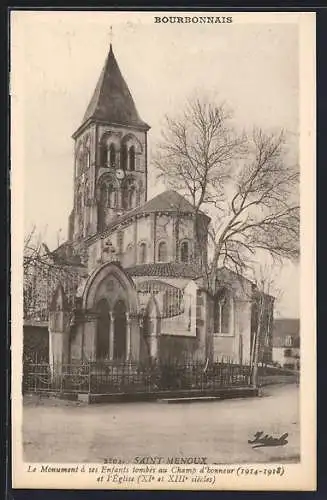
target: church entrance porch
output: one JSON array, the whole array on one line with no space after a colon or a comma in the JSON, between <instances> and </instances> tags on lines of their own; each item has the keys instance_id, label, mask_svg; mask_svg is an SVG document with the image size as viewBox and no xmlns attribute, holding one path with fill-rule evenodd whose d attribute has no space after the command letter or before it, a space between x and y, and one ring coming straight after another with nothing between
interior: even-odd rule
<instances>
[{"instance_id":1,"label":"church entrance porch","mask_svg":"<svg viewBox=\"0 0 327 500\"><path fill-rule=\"evenodd\" d=\"M80 359L91 361L109 361L122 362L134 360L139 360L140 352L140 331L138 319L138 302L134 283L118 264L110 262L97 268L89 276L82 291L82 309L80 313L81 320L78 329L78 334L71 338L72 343L76 345L72 352L78 352L77 345L79 345Z\"/></svg>"}]
</instances>

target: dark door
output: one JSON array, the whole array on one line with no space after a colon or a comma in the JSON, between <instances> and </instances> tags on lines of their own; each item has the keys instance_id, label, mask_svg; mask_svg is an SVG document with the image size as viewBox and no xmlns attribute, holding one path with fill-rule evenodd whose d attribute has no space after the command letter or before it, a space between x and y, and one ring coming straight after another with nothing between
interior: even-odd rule
<instances>
[{"instance_id":1,"label":"dark door","mask_svg":"<svg viewBox=\"0 0 327 500\"><path fill-rule=\"evenodd\" d=\"M96 350L96 360L104 359L108 358L109 354L109 342L110 320L109 309L107 301L103 298L97 305L97 310L98 314L97 325Z\"/></svg>"},{"instance_id":2,"label":"dark door","mask_svg":"<svg viewBox=\"0 0 327 500\"><path fill-rule=\"evenodd\" d=\"M116 304L114 308L114 359L121 360L125 360L126 356L126 328L127 324L126 319L126 306L124 302L120 300Z\"/></svg>"}]
</instances>

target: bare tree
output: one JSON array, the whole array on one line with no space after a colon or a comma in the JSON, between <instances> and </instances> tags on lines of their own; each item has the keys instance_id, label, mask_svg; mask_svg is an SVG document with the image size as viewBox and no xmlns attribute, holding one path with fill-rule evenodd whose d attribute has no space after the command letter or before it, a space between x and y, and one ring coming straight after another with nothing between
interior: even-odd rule
<instances>
[{"instance_id":1,"label":"bare tree","mask_svg":"<svg viewBox=\"0 0 327 500\"><path fill-rule=\"evenodd\" d=\"M254 274L253 282L254 286L252 299L253 303L253 316L255 320L253 325L252 336L252 341L250 361L251 371L251 383L256 386L258 385L258 370L259 364L265 362L270 353L271 356L274 314L274 302L280 298L281 294L280 290L276 287L275 280L275 266L266 264L257 267L253 274Z\"/></svg>"},{"instance_id":2,"label":"bare tree","mask_svg":"<svg viewBox=\"0 0 327 500\"><path fill-rule=\"evenodd\" d=\"M188 102L185 111L179 118L165 117L165 127L162 133L162 141L159 143L154 161L160 176L173 188L184 192L190 199L195 209L199 210L205 203L217 206L217 197L223 196L222 185L228 178L232 161L237 157L241 157L244 152L245 136L238 136L231 127L230 122L232 115L224 104L216 105L204 100L197 99Z\"/></svg>"},{"instance_id":3,"label":"bare tree","mask_svg":"<svg viewBox=\"0 0 327 500\"><path fill-rule=\"evenodd\" d=\"M44 242L44 233L37 230L36 226L33 226L24 239L23 271L24 275L23 295L24 319L46 320L48 316L49 305L53 294L58 284L61 283L69 299L74 300L76 290L79 280L80 270L80 266L74 265L70 262L56 256L48 247Z\"/></svg>"},{"instance_id":4,"label":"bare tree","mask_svg":"<svg viewBox=\"0 0 327 500\"><path fill-rule=\"evenodd\" d=\"M42 247L43 235L41 232L37 232L36 226L34 224L31 229L27 232L24 238L23 260L23 264L24 272L26 272L31 265L38 259L41 252Z\"/></svg>"},{"instance_id":5,"label":"bare tree","mask_svg":"<svg viewBox=\"0 0 327 500\"><path fill-rule=\"evenodd\" d=\"M166 117L166 122L154 161L158 171L158 176L163 178L167 185L179 190L188 197L195 210L195 227L197 236L200 226L198 214L202 211L212 216L209 231L211 258L204 269L209 289L214 293L217 267L221 265L228 265L239 273L244 272L250 265L258 250L267 252L275 258L297 258L299 254L299 212L298 195L299 173L297 165L292 165L287 161L286 140L286 132L267 133L260 129L256 129L248 136L236 134L231 124L231 115L223 104L217 105L202 99L197 99L187 104L185 112L177 118Z\"/></svg>"}]
</instances>

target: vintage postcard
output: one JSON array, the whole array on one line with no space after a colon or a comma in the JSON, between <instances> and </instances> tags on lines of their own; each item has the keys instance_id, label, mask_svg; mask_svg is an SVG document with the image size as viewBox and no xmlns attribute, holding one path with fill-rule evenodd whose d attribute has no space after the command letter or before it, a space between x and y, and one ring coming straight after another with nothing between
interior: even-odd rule
<instances>
[{"instance_id":1,"label":"vintage postcard","mask_svg":"<svg viewBox=\"0 0 327 500\"><path fill-rule=\"evenodd\" d=\"M316 479L315 163L315 13L172 12L11 11L11 150L12 200L12 471L14 488L248 490L315 490Z\"/></svg>"}]
</instances>

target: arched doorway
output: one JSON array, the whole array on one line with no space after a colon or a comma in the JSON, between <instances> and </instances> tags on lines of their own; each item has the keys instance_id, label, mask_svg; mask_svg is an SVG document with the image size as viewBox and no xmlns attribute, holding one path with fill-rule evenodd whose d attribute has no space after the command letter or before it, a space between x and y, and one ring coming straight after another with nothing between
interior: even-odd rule
<instances>
[{"instance_id":1,"label":"arched doorway","mask_svg":"<svg viewBox=\"0 0 327 500\"><path fill-rule=\"evenodd\" d=\"M105 359L109 357L109 342L110 320L109 307L107 302L104 298L98 302L97 307L98 318L97 321L96 347L96 359L98 360Z\"/></svg>"},{"instance_id":2,"label":"arched doorway","mask_svg":"<svg viewBox=\"0 0 327 500\"><path fill-rule=\"evenodd\" d=\"M114 313L114 346L113 355L114 359L121 360L126 360L126 334L127 328L126 311L127 313L125 302L120 299L115 305L113 313Z\"/></svg>"}]
</instances>

